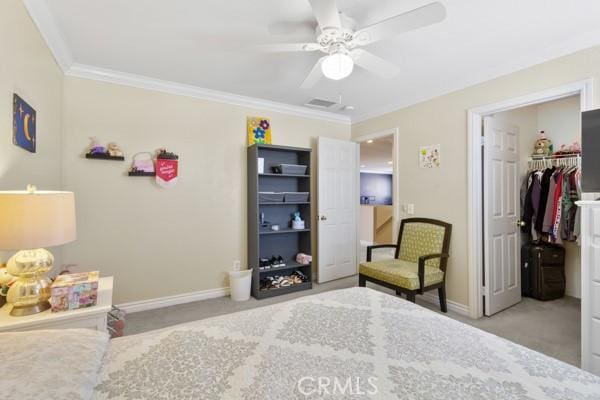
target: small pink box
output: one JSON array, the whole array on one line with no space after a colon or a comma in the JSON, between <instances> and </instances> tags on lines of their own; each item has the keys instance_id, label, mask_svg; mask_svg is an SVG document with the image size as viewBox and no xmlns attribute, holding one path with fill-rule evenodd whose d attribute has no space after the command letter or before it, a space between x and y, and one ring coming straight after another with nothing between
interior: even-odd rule
<instances>
[{"instance_id":1,"label":"small pink box","mask_svg":"<svg viewBox=\"0 0 600 400\"><path fill-rule=\"evenodd\" d=\"M98 271L61 275L58 275L51 286L51 295L50 302L53 312L70 310L94 306L97 302L97 294L99 275Z\"/></svg>"}]
</instances>

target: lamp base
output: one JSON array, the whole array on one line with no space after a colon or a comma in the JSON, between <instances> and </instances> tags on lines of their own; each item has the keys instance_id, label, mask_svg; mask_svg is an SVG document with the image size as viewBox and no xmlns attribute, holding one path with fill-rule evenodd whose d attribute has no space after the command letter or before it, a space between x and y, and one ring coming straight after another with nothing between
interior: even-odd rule
<instances>
[{"instance_id":1,"label":"lamp base","mask_svg":"<svg viewBox=\"0 0 600 400\"><path fill-rule=\"evenodd\" d=\"M45 301L34 305L20 306L14 306L9 314L12 316L24 316L36 314L47 310L51 308L49 301Z\"/></svg>"},{"instance_id":2,"label":"lamp base","mask_svg":"<svg viewBox=\"0 0 600 400\"><path fill-rule=\"evenodd\" d=\"M17 278L15 282L11 285L7 294L7 302L14 306L9 315L16 316L22 316L34 314L47 310L50 306L48 301L51 296L50 288L51 282L45 275L52 267L54 258L51 253L44 249L34 249L32 250L23 250L18 252L9 259L7 263L7 272Z\"/></svg>"}]
</instances>

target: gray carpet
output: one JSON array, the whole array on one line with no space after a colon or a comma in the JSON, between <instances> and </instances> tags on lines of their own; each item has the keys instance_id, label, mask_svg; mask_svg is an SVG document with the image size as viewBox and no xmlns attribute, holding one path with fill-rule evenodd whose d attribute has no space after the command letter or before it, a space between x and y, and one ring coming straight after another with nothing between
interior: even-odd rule
<instances>
[{"instance_id":1,"label":"gray carpet","mask_svg":"<svg viewBox=\"0 0 600 400\"><path fill-rule=\"evenodd\" d=\"M449 311L447 316L502 337L573 365L580 367L580 300L568 297L547 303L527 298L517 305L491 317L474 320ZM354 276L322 284L314 284L312 290L261 300L251 299L246 302L233 302L227 297L213 299L130 314L126 318L126 329L125 334L129 335L210 317L277 303L309 294L356 286L358 277ZM417 303L432 310L439 312L438 307L418 298ZM372 288L393 294L391 290L368 284Z\"/></svg>"}]
</instances>

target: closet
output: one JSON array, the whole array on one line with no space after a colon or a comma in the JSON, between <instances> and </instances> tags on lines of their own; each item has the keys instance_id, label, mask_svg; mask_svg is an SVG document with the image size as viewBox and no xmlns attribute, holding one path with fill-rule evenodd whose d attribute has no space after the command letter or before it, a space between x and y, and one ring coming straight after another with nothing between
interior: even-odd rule
<instances>
[{"instance_id":1,"label":"closet","mask_svg":"<svg viewBox=\"0 0 600 400\"><path fill-rule=\"evenodd\" d=\"M565 296L567 278L565 271L566 252L563 244L569 242L579 243L581 222L581 212L576 204L581 198L581 163L580 150L576 144L550 156L535 156L528 163L528 171L523 181L520 193L521 205L521 216L520 223L523 236L523 243L521 253L521 281L522 295L542 300L553 300Z\"/></svg>"},{"instance_id":2,"label":"closet","mask_svg":"<svg viewBox=\"0 0 600 400\"><path fill-rule=\"evenodd\" d=\"M530 255L527 246L538 245L548 249L553 259L564 258L564 295L576 298L581 298L581 286L580 211L575 202L581 198L580 172L581 158L581 116L579 95L512 110L494 115L494 120L519 127L516 142L518 161L517 173L520 186L517 190L520 196L519 209L518 213L521 227L521 261L522 267ZM532 296L528 287L527 276L521 276L522 291L525 296ZM555 285L551 292L556 293L559 267L557 263L551 285ZM541 131L546 140L540 140ZM553 263L545 264L549 269Z\"/></svg>"}]
</instances>

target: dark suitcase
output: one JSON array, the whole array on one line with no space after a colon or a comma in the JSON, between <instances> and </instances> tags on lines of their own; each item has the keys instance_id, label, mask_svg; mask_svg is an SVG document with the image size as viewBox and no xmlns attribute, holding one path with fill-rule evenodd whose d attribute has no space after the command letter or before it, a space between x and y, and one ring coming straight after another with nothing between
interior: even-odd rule
<instances>
[{"instance_id":1,"label":"dark suitcase","mask_svg":"<svg viewBox=\"0 0 600 400\"><path fill-rule=\"evenodd\" d=\"M532 297L541 300L552 300L560 298L564 296L566 285L565 271L564 267L565 257L565 251L563 247L556 245L544 243L533 243L523 245L521 251L521 271L522 295L526 297Z\"/></svg>"}]
</instances>

